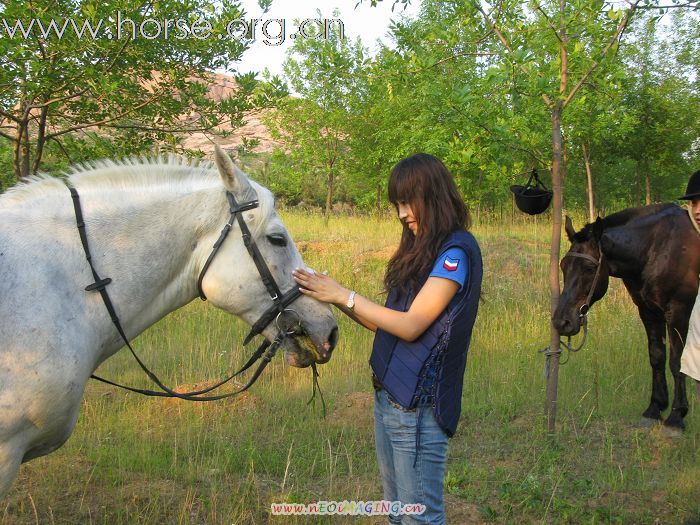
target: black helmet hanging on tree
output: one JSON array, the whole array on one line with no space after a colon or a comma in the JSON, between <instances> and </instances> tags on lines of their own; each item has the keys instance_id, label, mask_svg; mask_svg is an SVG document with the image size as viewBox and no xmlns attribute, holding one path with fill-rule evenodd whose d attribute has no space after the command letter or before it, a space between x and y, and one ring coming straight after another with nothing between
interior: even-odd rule
<instances>
[{"instance_id":1,"label":"black helmet hanging on tree","mask_svg":"<svg viewBox=\"0 0 700 525\"><path fill-rule=\"evenodd\" d=\"M552 191L547 188L539 178L537 169L533 169L525 186L519 185L513 185L509 188L513 193L517 207L523 212L532 215L542 214L550 205L552 198Z\"/></svg>"}]
</instances>

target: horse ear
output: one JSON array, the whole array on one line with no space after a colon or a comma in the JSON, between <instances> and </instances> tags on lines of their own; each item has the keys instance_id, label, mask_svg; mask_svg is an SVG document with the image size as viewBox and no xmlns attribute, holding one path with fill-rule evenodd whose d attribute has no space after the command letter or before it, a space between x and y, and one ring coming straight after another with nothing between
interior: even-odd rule
<instances>
[{"instance_id":1,"label":"horse ear","mask_svg":"<svg viewBox=\"0 0 700 525\"><path fill-rule=\"evenodd\" d=\"M595 222L593 223L592 228L593 233L594 237L598 242L602 237L604 228L602 219L599 217L597 217Z\"/></svg>"},{"instance_id":2,"label":"horse ear","mask_svg":"<svg viewBox=\"0 0 700 525\"><path fill-rule=\"evenodd\" d=\"M573 243L574 241L574 237L575 233L576 233L571 220L568 214L565 218L565 230L567 234L569 241Z\"/></svg>"},{"instance_id":3,"label":"horse ear","mask_svg":"<svg viewBox=\"0 0 700 525\"><path fill-rule=\"evenodd\" d=\"M240 170L226 152L217 145L215 145L215 161L225 187L234 194L237 199L242 202L251 200L245 196L252 191L252 187L244 173Z\"/></svg>"}]
</instances>

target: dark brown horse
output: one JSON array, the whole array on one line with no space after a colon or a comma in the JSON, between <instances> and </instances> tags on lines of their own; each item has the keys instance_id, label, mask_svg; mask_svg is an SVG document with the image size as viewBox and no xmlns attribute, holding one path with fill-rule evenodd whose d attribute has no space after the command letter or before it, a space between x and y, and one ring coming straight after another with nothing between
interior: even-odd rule
<instances>
[{"instance_id":1,"label":"dark brown horse","mask_svg":"<svg viewBox=\"0 0 700 525\"><path fill-rule=\"evenodd\" d=\"M572 246L561 262L564 279L564 289L553 318L554 325L561 335L573 335L579 332L582 320L590 306L606 294L610 276L621 278L638 309L647 334L649 358L652 369L652 390L650 403L642 416L652 420L662 420L661 414L668 406L668 388L665 375L666 337L668 332L670 343L669 366L674 379L674 396L671 413L663 423L669 427L684 428L684 418L688 410L684 376L680 372L680 359L688 327L689 317L698 289L698 275L700 271L700 235L695 231L687 211L673 204L666 204L627 209L590 223L577 233L574 229L571 220L567 216L565 228Z\"/></svg>"}]
</instances>

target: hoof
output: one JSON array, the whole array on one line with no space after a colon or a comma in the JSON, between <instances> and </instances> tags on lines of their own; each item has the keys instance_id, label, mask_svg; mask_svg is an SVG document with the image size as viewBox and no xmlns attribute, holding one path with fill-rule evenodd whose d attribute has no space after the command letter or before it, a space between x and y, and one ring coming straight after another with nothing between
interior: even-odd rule
<instances>
[{"instance_id":1,"label":"hoof","mask_svg":"<svg viewBox=\"0 0 700 525\"><path fill-rule=\"evenodd\" d=\"M660 434L665 437L672 438L679 438L683 436L683 429L679 427L662 425L660 430Z\"/></svg>"},{"instance_id":2,"label":"hoof","mask_svg":"<svg viewBox=\"0 0 700 525\"><path fill-rule=\"evenodd\" d=\"M644 416L640 418L639 426L643 428L651 428L655 426L659 425L663 422L659 419L656 419L645 417Z\"/></svg>"}]
</instances>

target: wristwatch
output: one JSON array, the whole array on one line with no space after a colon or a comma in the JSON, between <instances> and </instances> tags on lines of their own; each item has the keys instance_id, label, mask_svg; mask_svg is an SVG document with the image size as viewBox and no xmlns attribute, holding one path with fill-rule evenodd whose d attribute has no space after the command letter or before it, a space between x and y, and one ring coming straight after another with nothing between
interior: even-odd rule
<instances>
[{"instance_id":1,"label":"wristwatch","mask_svg":"<svg viewBox=\"0 0 700 525\"><path fill-rule=\"evenodd\" d=\"M346 305L346 306L349 310L354 311L355 303L355 297L356 293L354 290L350 292Z\"/></svg>"}]
</instances>

